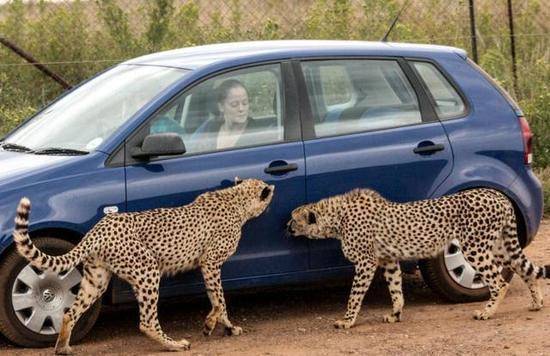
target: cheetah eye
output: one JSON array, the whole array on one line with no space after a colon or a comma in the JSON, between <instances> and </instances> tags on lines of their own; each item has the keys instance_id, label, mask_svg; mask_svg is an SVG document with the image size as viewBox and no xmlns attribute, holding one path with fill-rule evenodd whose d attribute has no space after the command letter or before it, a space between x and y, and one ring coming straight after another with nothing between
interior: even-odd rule
<instances>
[{"instance_id":1,"label":"cheetah eye","mask_svg":"<svg viewBox=\"0 0 550 356\"><path fill-rule=\"evenodd\" d=\"M265 187L262 191L261 193L260 200L263 201L268 198L269 195L271 191L269 187Z\"/></svg>"},{"instance_id":2,"label":"cheetah eye","mask_svg":"<svg viewBox=\"0 0 550 356\"><path fill-rule=\"evenodd\" d=\"M309 212L308 217L308 224L315 224L317 223L315 214L313 212Z\"/></svg>"}]
</instances>

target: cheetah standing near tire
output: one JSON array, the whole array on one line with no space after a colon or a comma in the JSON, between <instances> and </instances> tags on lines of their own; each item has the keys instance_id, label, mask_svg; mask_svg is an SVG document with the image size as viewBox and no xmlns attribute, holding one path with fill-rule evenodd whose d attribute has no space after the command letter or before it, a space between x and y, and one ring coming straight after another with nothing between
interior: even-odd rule
<instances>
[{"instance_id":1,"label":"cheetah standing near tire","mask_svg":"<svg viewBox=\"0 0 550 356\"><path fill-rule=\"evenodd\" d=\"M221 266L236 250L241 234L241 228L249 219L259 216L272 201L274 187L259 180L249 179L241 181L236 179L236 186L200 195L191 204L176 208L152 210L138 213L109 214L99 221L74 249L62 256L50 256L38 250L31 241L28 234L28 219L30 208L30 201L24 197L20 202L17 211L14 239L19 253L38 269L59 273L74 267L83 262L84 275L77 298L69 310L64 314L62 327L56 345L56 354L67 354L71 352L69 345L71 331L79 318L105 291L113 273L131 284L139 304L140 320L140 330L163 345L168 350L188 349L191 345L184 339L176 341L165 335L160 326L157 315L157 307L159 282L162 275L172 275L178 272L200 267L212 309L205 320L204 333L210 335L219 320L230 334L237 335L243 332L241 328L232 324L228 318L221 282Z\"/></svg>"},{"instance_id":2,"label":"cheetah standing near tire","mask_svg":"<svg viewBox=\"0 0 550 356\"><path fill-rule=\"evenodd\" d=\"M355 275L345 317L334 324L338 328L348 328L354 325L366 292L378 266L383 267L393 305L393 312L383 318L387 322L400 321L404 303L402 293L399 260L427 258L436 256L453 239L459 239L464 255L490 289L490 299L483 311L476 311L474 318L487 319L494 314L508 287L508 282L501 276L501 269L507 267L522 277L529 287L532 297L531 310L539 310L543 304L543 298L537 279L550 277L550 266L537 267L525 257L518 241L515 212L512 203L502 194L492 189L475 189L436 199L401 204L388 201L372 190L357 189L346 194L325 199L313 204L305 205L294 210L288 225L289 232L295 236L305 236L312 239L336 238L341 240L343 254L355 265Z\"/></svg>"}]
</instances>

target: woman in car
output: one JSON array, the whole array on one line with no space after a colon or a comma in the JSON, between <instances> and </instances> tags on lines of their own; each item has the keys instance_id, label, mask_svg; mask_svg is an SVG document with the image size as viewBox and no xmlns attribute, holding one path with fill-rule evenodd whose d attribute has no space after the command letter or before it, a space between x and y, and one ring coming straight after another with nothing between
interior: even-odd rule
<instances>
[{"instance_id":1,"label":"woman in car","mask_svg":"<svg viewBox=\"0 0 550 356\"><path fill-rule=\"evenodd\" d=\"M249 97L248 92L244 85L237 79L228 79L221 83L216 91L216 104L217 113L216 117L207 121L199 127L193 136L194 146L193 151L199 152L204 151L219 150L233 147L253 145L257 139L254 135L248 135L254 132L257 125L254 119L250 118L249 113Z\"/></svg>"}]
</instances>

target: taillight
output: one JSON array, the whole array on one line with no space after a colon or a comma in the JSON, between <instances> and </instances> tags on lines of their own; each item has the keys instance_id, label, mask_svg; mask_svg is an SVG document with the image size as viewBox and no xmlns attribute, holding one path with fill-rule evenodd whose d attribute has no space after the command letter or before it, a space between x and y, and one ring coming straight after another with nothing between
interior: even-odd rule
<instances>
[{"instance_id":1,"label":"taillight","mask_svg":"<svg viewBox=\"0 0 550 356\"><path fill-rule=\"evenodd\" d=\"M523 141L524 149L524 164L531 164L533 159L532 148L532 141L533 135L528 123L524 116L520 116L519 118L521 129Z\"/></svg>"}]
</instances>

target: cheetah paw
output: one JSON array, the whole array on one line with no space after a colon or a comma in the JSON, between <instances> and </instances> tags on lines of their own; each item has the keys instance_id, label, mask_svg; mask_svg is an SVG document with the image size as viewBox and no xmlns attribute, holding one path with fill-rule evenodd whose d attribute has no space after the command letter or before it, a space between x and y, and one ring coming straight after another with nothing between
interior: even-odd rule
<instances>
[{"instance_id":1,"label":"cheetah paw","mask_svg":"<svg viewBox=\"0 0 550 356\"><path fill-rule=\"evenodd\" d=\"M191 348L191 344L186 339L182 339L178 341L174 341L169 345L167 345L167 349L171 351L179 351L188 350Z\"/></svg>"},{"instance_id":2,"label":"cheetah paw","mask_svg":"<svg viewBox=\"0 0 550 356\"><path fill-rule=\"evenodd\" d=\"M237 336L242 334L243 333L243 329L241 327L237 326L234 326L230 328L225 328L225 331L226 335L231 336Z\"/></svg>"},{"instance_id":3,"label":"cheetah paw","mask_svg":"<svg viewBox=\"0 0 550 356\"><path fill-rule=\"evenodd\" d=\"M543 307L542 301L541 303L538 303L532 302L530 305L528 310L531 311L538 311L542 309Z\"/></svg>"},{"instance_id":4,"label":"cheetah paw","mask_svg":"<svg viewBox=\"0 0 550 356\"><path fill-rule=\"evenodd\" d=\"M65 347L56 348L55 350L55 354L58 355L72 355L73 353L72 348L69 346L63 346Z\"/></svg>"},{"instance_id":5,"label":"cheetah paw","mask_svg":"<svg viewBox=\"0 0 550 356\"><path fill-rule=\"evenodd\" d=\"M353 325L354 324L350 321L342 320L338 320L334 323L334 327L338 329L348 329L352 327Z\"/></svg>"},{"instance_id":6,"label":"cheetah paw","mask_svg":"<svg viewBox=\"0 0 550 356\"><path fill-rule=\"evenodd\" d=\"M383 316L383 321L387 323L391 323L400 322L401 320L400 316L399 316L392 314L387 314Z\"/></svg>"},{"instance_id":7,"label":"cheetah paw","mask_svg":"<svg viewBox=\"0 0 550 356\"><path fill-rule=\"evenodd\" d=\"M476 312L475 310L473 317L477 320L487 320L489 319L491 315L485 311L477 310Z\"/></svg>"}]
</instances>

